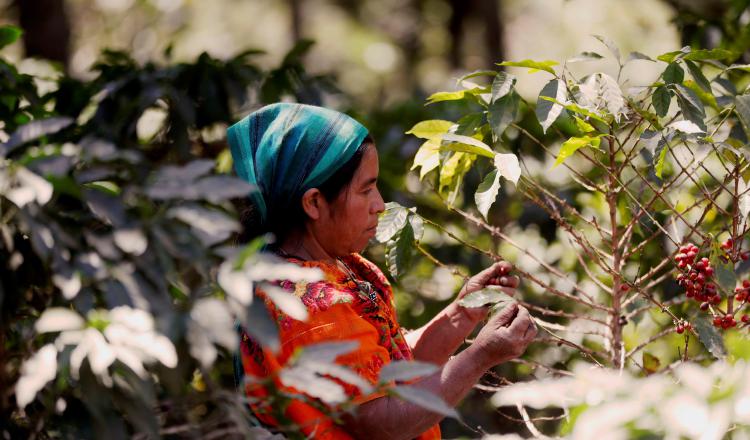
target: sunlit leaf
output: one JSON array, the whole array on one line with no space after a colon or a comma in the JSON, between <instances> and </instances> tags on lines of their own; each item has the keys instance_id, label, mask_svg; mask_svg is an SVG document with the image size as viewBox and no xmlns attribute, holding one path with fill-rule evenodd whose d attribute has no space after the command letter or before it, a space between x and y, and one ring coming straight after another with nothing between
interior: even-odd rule
<instances>
[{"instance_id":1,"label":"sunlit leaf","mask_svg":"<svg viewBox=\"0 0 750 440\"><path fill-rule=\"evenodd\" d=\"M425 139L430 139L441 136L443 134L448 132L449 130L456 123L444 120L425 120L427 121L422 121L414 125L406 134L411 134L417 137Z\"/></svg>"},{"instance_id":2,"label":"sunlit leaf","mask_svg":"<svg viewBox=\"0 0 750 440\"><path fill-rule=\"evenodd\" d=\"M478 187L475 196L475 202L479 211L486 220L487 218L487 214L491 206L495 202L500 186L500 175L496 169L492 169L485 177Z\"/></svg>"},{"instance_id":3,"label":"sunlit leaf","mask_svg":"<svg viewBox=\"0 0 750 440\"><path fill-rule=\"evenodd\" d=\"M440 150L440 141L438 140L431 139L426 141L421 145L414 158L414 160L411 171L420 166L420 181L428 173L439 166L440 158L439 154Z\"/></svg>"},{"instance_id":4,"label":"sunlit leaf","mask_svg":"<svg viewBox=\"0 0 750 440\"><path fill-rule=\"evenodd\" d=\"M463 306L469 308L473 308L482 307L491 304L496 305L501 308L503 304L512 302L513 300L509 295L499 290L491 288L485 288L469 294L460 299L458 303Z\"/></svg>"},{"instance_id":5,"label":"sunlit leaf","mask_svg":"<svg viewBox=\"0 0 750 440\"><path fill-rule=\"evenodd\" d=\"M295 320L306 321L308 317L308 312L306 307L300 298L282 289L272 285L267 284L263 286L263 290L268 298L284 313Z\"/></svg>"},{"instance_id":6,"label":"sunlit leaf","mask_svg":"<svg viewBox=\"0 0 750 440\"><path fill-rule=\"evenodd\" d=\"M643 60L648 61L655 62L655 60L647 55L644 54L640 52L635 51L630 53L628 57L627 62L635 60Z\"/></svg>"},{"instance_id":7,"label":"sunlit leaf","mask_svg":"<svg viewBox=\"0 0 750 440\"><path fill-rule=\"evenodd\" d=\"M521 170L517 155L510 153L499 153L494 156L493 162L500 175L505 178L516 184L521 174Z\"/></svg>"},{"instance_id":8,"label":"sunlit leaf","mask_svg":"<svg viewBox=\"0 0 750 440\"><path fill-rule=\"evenodd\" d=\"M19 146L47 135L54 134L73 124L74 120L68 117L50 117L52 118L31 121L20 127L13 133L5 144L0 144L0 157L5 156Z\"/></svg>"},{"instance_id":9,"label":"sunlit leaf","mask_svg":"<svg viewBox=\"0 0 750 440\"><path fill-rule=\"evenodd\" d=\"M443 142L440 148L443 150L464 152L478 155L490 158L494 157L495 153L487 144L477 139L472 137L448 133L442 136Z\"/></svg>"},{"instance_id":10,"label":"sunlit leaf","mask_svg":"<svg viewBox=\"0 0 750 440\"><path fill-rule=\"evenodd\" d=\"M384 243L391 239L394 235L402 229L406 223L407 217L409 213L408 209L394 202L390 202L386 204L385 210L380 216L376 232L376 238L379 242Z\"/></svg>"},{"instance_id":11,"label":"sunlit leaf","mask_svg":"<svg viewBox=\"0 0 750 440\"><path fill-rule=\"evenodd\" d=\"M558 103L566 101L566 92L564 83L557 79L553 79L544 86L540 92L535 112L537 118L544 132L555 122L562 112L563 106ZM553 101L542 99L543 95L554 99Z\"/></svg>"},{"instance_id":12,"label":"sunlit leaf","mask_svg":"<svg viewBox=\"0 0 750 440\"><path fill-rule=\"evenodd\" d=\"M550 60L540 61L536 61L528 59L524 60L515 62L511 61L506 61L497 64L500 66L524 67L529 69L529 73L533 73L542 70L550 73L554 75L556 74L552 67L558 64L558 62Z\"/></svg>"},{"instance_id":13,"label":"sunlit leaf","mask_svg":"<svg viewBox=\"0 0 750 440\"><path fill-rule=\"evenodd\" d=\"M55 307L50 307L45 310L34 325L35 330L39 333L59 332L69 330L75 330L82 329L86 323L83 317L77 313L67 308Z\"/></svg>"},{"instance_id":14,"label":"sunlit leaf","mask_svg":"<svg viewBox=\"0 0 750 440\"><path fill-rule=\"evenodd\" d=\"M384 383L388 383L392 381L407 381L430 375L434 373L439 369L437 365L431 363L416 361L392 361L384 366L380 371L379 382Z\"/></svg>"},{"instance_id":15,"label":"sunlit leaf","mask_svg":"<svg viewBox=\"0 0 750 440\"><path fill-rule=\"evenodd\" d=\"M750 134L750 94L746 94L742 95L735 96L735 104L736 106L735 111L744 127L746 132Z\"/></svg>"},{"instance_id":16,"label":"sunlit leaf","mask_svg":"<svg viewBox=\"0 0 750 440\"><path fill-rule=\"evenodd\" d=\"M21 368L21 375L15 387L15 396L18 407L23 408L33 401L36 395L45 385L56 377L57 369L57 350L53 344L46 344L30 358L24 362Z\"/></svg>"},{"instance_id":17,"label":"sunlit leaf","mask_svg":"<svg viewBox=\"0 0 750 440\"><path fill-rule=\"evenodd\" d=\"M600 137L582 136L584 137L572 137L563 143L553 166L553 168L563 163L566 159L574 154L578 149L589 146L599 149L600 141Z\"/></svg>"},{"instance_id":18,"label":"sunlit leaf","mask_svg":"<svg viewBox=\"0 0 750 440\"><path fill-rule=\"evenodd\" d=\"M702 129L692 122L685 120L681 120L673 122L667 126L683 133L690 134L694 134L705 133Z\"/></svg>"}]
</instances>

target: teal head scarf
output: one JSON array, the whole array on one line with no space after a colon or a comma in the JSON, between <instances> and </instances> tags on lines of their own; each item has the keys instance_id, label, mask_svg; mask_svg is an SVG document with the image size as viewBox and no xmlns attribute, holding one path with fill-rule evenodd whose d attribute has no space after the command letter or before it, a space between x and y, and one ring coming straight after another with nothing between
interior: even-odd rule
<instances>
[{"instance_id":1,"label":"teal head scarf","mask_svg":"<svg viewBox=\"0 0 750 440\"><path fill-rule=\"evenodd\" d=\"M368 134L367 129L349 116L332 110L304 104L276 103L261 108L228 128L227 136L236 172L242 178L258 188L250 196L260 217L261 224L265 224L277 210L288 208L309 189L321 185L352 157Z\"/></svg>"}]
</instances>

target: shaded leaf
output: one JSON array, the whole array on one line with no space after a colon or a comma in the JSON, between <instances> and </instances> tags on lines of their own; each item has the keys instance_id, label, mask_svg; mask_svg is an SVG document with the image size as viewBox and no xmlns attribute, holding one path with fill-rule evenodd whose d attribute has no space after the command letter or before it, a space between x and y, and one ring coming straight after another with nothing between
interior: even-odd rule
<instances>
[{"instance_id":1,"label":"shaded leaf","mask_svg":"<svg viewBox=\"0 0 750 440\"><path fill-rule=\"evenodd\" d=\"M671 96L668 90L665 86L658 86L654 91L652 95L652 102L655 111L658 116L663 117L666 115L669 109L671 98Z\"/></svg>"},{"instance_id":2,"label":"shaded leaf","mask_svg":"<svg viewBox=\"0 0 750 440\"><path fill-rule=\"evenodd\" d=\"M684 79L684 70L680 67L678 63L675 62L668 64L668 65L662 74L662 78L667 85L672 84L681 84Z\"/></svg>"},{"instance_id":3,"label":"shaded leaf","mask_svg":"<svg viewBox=\"0 0 750 440\"><path fill-rule=\"evenodd\" d=\"M491 88L491 95L490 104L491 104L510 93L514 86L516 82L516 78L515 76L502 71L498 72L492 83Z\"/></svg>"},{"instance_id":4,"label":"shaded leaf","mask_svg":"<svg viewBox=\"0 0 750 440\"><path fill-rule=\"evenodd\" d=\"M650 375L658 371L661 364L658 358L650 353L644 351L643 356L643 367Z\"/></svg>"},{"instance_id":5,"label":"shaded leaf","mask_svg":"<svg viewBox=\"0 0 750 440\"><path fill-rule=\"evenodd\" d=\"M394 394L404 400L419 406L430 411L447 417L451 417L456 419L460 419L459 414L440 397L426 390L412 386L400 385L402 386L395 386L392 390Z\"/></svg>"},{"instance_id":6,"label":"shaded leaf","mask_svg":"<svg viewBox=\"0 0 750 440\"><path fill-rule=\"evenodd\" d=\"M735 96L735 104L736 106L735 111L739 117L740 120L745 129L746 133L750 134L750 94L746 94L742 95Z\"/></svg>"},{"instance_id":7,"label":"shaded leaf","mask_svg":"<svg viewBox=\"0 0 750 440\"><path fill-rule=\"evenodd\" d=\"M306 345L302 348L296 360L297 363L313 362L319 362L334 363L339 356L356 351L360 346L360 341L352 340L350 341L323 342Z\"/></svg>"},{"instance_id":8,"label":"shaded leaf","mask_svg":"<svg viewBox=\"0 0 750 440\"><path fill-rule=\"evenodd\" d=\"M275 322L271 317L263 301L253 301L247 311L247 316L244 323L244 327L248 334L254 338L257 343L272 350L274 352L278 352L280 345L280 341L278 333L278 329Z\"/></svg>"},{"instance_id":9,"label":"shaded leaf","mask_svg":"<svg viewBox=\"0 0 750 440\"><path fill-rule=\"evenodd\" d=\"M711 93L711 88L710 84L708 80L703 73L699 66L694 63L690 61L685 61L685 65L686 65L696 83L705 91L708 93Z\"/></svg>"},{"instance_id":10,"label":"shaded leaf","mask_svg":"<svg viewBox=\"0 0 750 440\"><path fill-rule=\"evenodd\" d=\"M566 93L564 84L559 79L553 79L544 86L540 92L535 111L536 116L545 133L548 128L555 122L563 110L563 106L558 102L564 102L566 98ZM542 99L543 95L554 99L553 101Z\"/></svg>"},{"instance_id":11,"label":"shaded leaf","mask_svg":"<svg viewBox=\"0 0 750 440\"><path fill-rule=\"evenodd\" d=\"M5 144L0 144L0 156L6 156L14 149L26 143L40 138L44 136L56 133L73 124L74 120L68 117L52 117L47 119L35 120L21 126L13 133Z\"/></svg>"},{"instance_id":12,"label":"shaded leaf","mask_svg":"<svg viewBox=\"0 0 750 440\"><path fill-rule=\"evenodd\" d=\"M635 51L630 53L628 57L627 62L635 60L644 60L648 61L655 62L655 60L647 55L644 54L640 52Z\"/></svg>"},{"instance_id":13,"label":"shaded leaf","mask_svg":"<svg viewBox=\"0 0 750 440\"><path fill-rule=\"evenodd\" d=\"M704 121L705 117L705 111L703 105L700 100L693 91L682 85L678 84L673 84L672 86L676 92L678 105L685 119L689 120L699 126L704 132L706 129L706 125Z\"/></svg>"},{"instance_id":14,"label":"shaded leaf","mask_svg":"<svg viewBox=\"0 0 750 440\"><path fill-rule=\"evenodd\" d=\"M713 356L718 359L725 358L727 353L722 336L707 318L700 316L693 320L694 327L698 335L700 341Z\"/></svg>"},{"instance_id":15,"label":"shaded leaf","mask_svg":"<svg viewBox=\"0 0 750 440\"><path fill-rule=\"evenodd\" d=\"M21 29L15 26L10 25L0 26L0 49L17 41L23 33Z\"/></svg>"},{"instance_id":16,"label":"shaded leaf","mask_svg":"<svg viewBox=\"0 0 750 440\"><path fill-rule=\"evenodd\" d=\"M569 63L585 61L591 61L598 60L604 58L599 54L595 52L585 51L567 60Z\"/></svg>"},{"instance_id":17,"label":"shaded leaf","mask_svg":"<svg viewBox=\"0 0 750 440\"><path fill-rule=\"evenodd\" d=\"M729 61L737 58L738 54L736 52L724 49L717 48L715 49L708 49L694 50L687 54L682 58L685 60L697 60L701 61L706 60L724 60Z\"/></svg>"},{"instance_id":18,"label":"shaded leaf","mask_svg":"<svg viewBox=\"0 0 750 440\"><path fill-rule=\"evenodd\" d=\"M396 279L404 275L410 267L413 254L415 241L414 232L410 223L406 223L399 233L390 241L386 245L386 261L390 274Z\"/></svg>"},{"instance_id":19,"label":"shaded leaf","mask_svg":"<svg viewBox=\"0 0 750 440\"><path fill-rule=\"evenodd\" d=\"M731 262L727 263L717 262L714 267L715 267L715 278L720 286L727 291L733 291L736 285L737 281L737 277L734 268L733 264Z\"/></svg>"},{"instance_id":20,"label":"shaded leaf","mask_svg":"<svg viewBox=\"0 0 750 440\"><path fill-rule=\"evenodd\" d=\"M618 62L619 64L621 59L621 55L619 49L615 43L610 39L606 37L599 35L593 35L594 39L595 38L605 45L610 51Z\"/></svg>"},{"instance_id":21,"label":"shaded leaf","mask_svg":"<svg viewBox=\"0 0 750 440\"><path fill-rule=\"evenodd\" d=\"M510 124L516 119L519 108L520 96L514 91L512 91L501 98L493 101L488 108L488 121L492 130L494 140L500 139L500 138Z\"/></svg>"}]
</instances>

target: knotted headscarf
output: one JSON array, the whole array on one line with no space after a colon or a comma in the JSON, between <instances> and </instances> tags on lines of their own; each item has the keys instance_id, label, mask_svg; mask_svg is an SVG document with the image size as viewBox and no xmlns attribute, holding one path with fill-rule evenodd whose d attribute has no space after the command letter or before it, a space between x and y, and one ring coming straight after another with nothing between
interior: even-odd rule
<instances>
[{"instance_id":1,"label":"knotted headscarf","mask_svg":"<svg viewBox=\"0 0 750 440\"><path fill-rule=\"evenodd\" d=\"M368 134L367 129L349 116L339 112L310 105L287 103L276 103L261 108L228 128L227 136L237 175L259 189L249 194L259 214L261 223L265 225L270 213L274 213L277 209L289 207L309 189L321 185L352 157Z\"/></svg>"}]
</instances>

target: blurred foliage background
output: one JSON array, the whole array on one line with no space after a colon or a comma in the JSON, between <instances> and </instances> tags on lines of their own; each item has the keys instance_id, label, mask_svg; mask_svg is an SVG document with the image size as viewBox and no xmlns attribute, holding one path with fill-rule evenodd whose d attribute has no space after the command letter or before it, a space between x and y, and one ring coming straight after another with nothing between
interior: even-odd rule
<instances>
[{"instance_id":1,"label":"blurred foliage background","mask_svg":"<svg viewBox=\"0 0 750 440\"><path fill-rule=\"evenodd\" d=\"M328 106L353 114L370 129L378 145L381 162L381 189L385 198L409 206L418 206L421 214L463 234L472 234L461 219L448 216L439 201L421 194L417 174L409 171L419 140L403 134L418 121L437 118L455 120L470 111L462 104L423 105L425 97L436 91L455 89L457 78L474 70L497 69L496 62L529 58L561 60L599 46L589 35L602 33L618 43L624 53L634 50L653 55L688 45L704 48L728 48L742 54L741 62L750 63L750 12L747 0L451 0L164 0L0 0L0 24L13 24L25 29L22 39L3 49L2 54L35 89L33 93L21 82L0 92L23 94L34 103L28 111L3 115L0 143L19 126L33 119L54 115L79 119L99 89L118 81L118 92L110 95L82 131L68 130L58 142L79 142L92 132L124 149L141 151L152 165L183 164L199 158L216 159L219 171L229 172L224 134L226 126L267 102L290 100ZM463 280L421 258L406 275L395 282L401 322L407 329L422 325L450 300ZM542 253L556 236L555 226L544 213L510 197L492 212L491 223L501 226L513 223L514 230ZM481 426L488 432L518 431L518 425L489 406L479 391L464 403L461 411L468 426ZM479 254L435 236L428 240L435 255L468 273L477 271L489 262ZM657 66L640 63L629 66L628 78L635 84L647 83L659 74ZM516 87L523 98L534 98L546 78L530 76ZM550 143L557 134L544 135L527 107L519 124ZM446 437L476 436L473 430L450 419L443 424ZM25 304L23 298L3 302L3 332L11 326L12 310ZM617 67L606 60L589 63L585 69L614 73ZM385 268L382 246L371 246L367 255ZM13 278L6 271L3 281L7 299L11 297ZM468 173L466 187L475 188L481 179L477 173ZM529 373L509 367L499 372L509 375ZM519 143L512 148L531 154L530 146ZM0 386L13 382L7 371Z\"/></svg>"}]
</instances>

